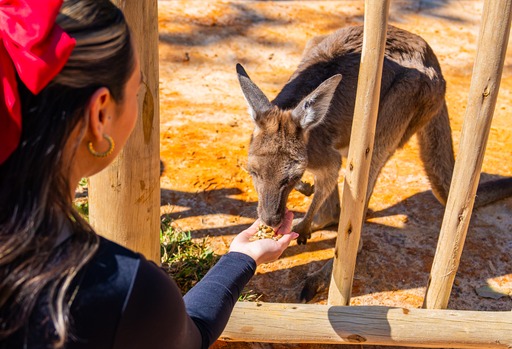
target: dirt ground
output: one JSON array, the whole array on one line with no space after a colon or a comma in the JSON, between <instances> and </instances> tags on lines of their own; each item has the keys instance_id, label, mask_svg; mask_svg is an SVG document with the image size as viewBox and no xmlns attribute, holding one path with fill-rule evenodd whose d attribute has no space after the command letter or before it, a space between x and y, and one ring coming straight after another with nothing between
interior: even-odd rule
<instances>
[{"instance_id":1,"label":"dirt ground","mask_svg":"<svg viewBox=\"0 0 512 349\"><path fill-rule=\"evenodd\" d=\"M175 226L192 232L194 239L207 237L215 253L225 253L234 235L248 226L256 217L257 197L245 167L252 124L235 72L235 63L242 63L251 77L271 99L278 93L296 67L306 42L313 36L329 33L341 27L363 23L364 1L223 1L159 0L161 159L163 164L161 211L173 219ZM357 260L351 305L381 305L414 308L421 307L436 246L444 210L434 197L419 158L417 142L414 136L387 164L380 175L370 203L370 211L363 229L364 247ZM437 54L447 83L447 100L453 133L454 147L458 147L472 71L483 1L418 1L392 0L389 23L423 36ZM512 310L511 294L496 299L478 296L476 290L484 286L492 286L506 292L512 290L512 199L507 199L474 211L465 246L449 305L451 309L492 310ZM302 280L332 257L337 230L333 229L315 232L306 246L298 246L294 242L279 261L259 267L248 288L266 302L297 302ZM483 167L482 181L512 174L512 51L510 43ZM293 191L287 206L299 217L305 213L311 199ZM326 290L316 296L312 303L326 303ZM267 344L252 347L267 348ZM344 183L341 172L339 183ZM235 347L225 344L218 347Z\"/></svg>"}]
</instances>

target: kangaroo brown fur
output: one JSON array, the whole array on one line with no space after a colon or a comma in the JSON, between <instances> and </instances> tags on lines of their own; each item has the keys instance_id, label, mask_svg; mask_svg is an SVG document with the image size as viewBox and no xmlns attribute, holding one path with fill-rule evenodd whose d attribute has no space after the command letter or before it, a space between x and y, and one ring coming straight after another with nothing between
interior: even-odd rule
<instances>
[{"instance_id":1,"label":"kangaroo brown fur","mask_svg":"<svg viewBox=\"0 0 512 349\"><path fill-rule=\"evenodd\" d=\"M255 124L249 147L248 165L258 196L258 215L268 225L276 227L280 224L284 216L288 195L294 187L307 195L313 191L300 180L306 169L314 175L314 196L305 216L294 224L293 230L300 234L298 244L305 244L312 231L338 222L340 210L338 187L338 176L342 161L342 154L349 146L361 55L363 26L355 26L341 29L329 35L312 38L306 47L300 64L272 103L251 80L241 65L237 65L238 78ZM395 151L403 146L415 133L418 137L421 157L434 194L444 206L447 199L454 166L454 157L451 131L445 97L446 84L438 61L432 49L421 37L393 26L388 26L377 125L366 200L367 206L380 171ZM512 195L512 178L506 178L479 187L475 207ZM309 301L321 283L328 283L332 263L327 263L321 274L310 277L301 297Z\"/></svg>"}]
</instances>

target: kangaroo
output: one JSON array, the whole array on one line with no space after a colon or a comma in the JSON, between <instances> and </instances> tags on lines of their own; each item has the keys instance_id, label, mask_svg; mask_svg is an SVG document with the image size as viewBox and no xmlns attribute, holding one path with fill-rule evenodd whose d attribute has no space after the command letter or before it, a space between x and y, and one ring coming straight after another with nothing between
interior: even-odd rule
<instances>
[{"instance_id":1,"label":"kangaroo","mask_svg":"<svg viewBox=\"0 0 512 349\"><path fill-rule=\"evenodd\" d=\"M330 35L315 37L308 42L298 67L272 103L249 77L240 63L236 68L240 85L255 125L250 142L247 167L258 195L258 215L266 225L278 227L284 216L288 195L294 188L307 195L314 194L304 218L295 220L293 230L299 234L298 243L305 244L313 231L339 222L340 200L338 190L338 178L343 155L347 152L350 140L363 38L363 25L339 29ZM377 123L366 198L367 207L380 171L396 150L400 148L416 133L419 141L420 155L434 195L442 205L446 204L455 161L448 112L445 100L446 83L436 56L430 46L419 36L393 26L388 26ZM512 177L480 185L475 203L477 207L512 195ZM328 285L332 266L331 260L318 272L307 278L300 300L310 301L320 285ZM314 177L314 187L300 180L307 169Z\"/></svg>"}]
</instances>

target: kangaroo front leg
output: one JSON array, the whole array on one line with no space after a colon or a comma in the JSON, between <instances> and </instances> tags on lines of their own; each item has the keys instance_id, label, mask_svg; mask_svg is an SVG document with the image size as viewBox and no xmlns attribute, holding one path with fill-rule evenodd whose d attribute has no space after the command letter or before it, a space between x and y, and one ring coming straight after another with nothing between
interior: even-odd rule
<instances>
[{"instance_id":1,"label":"kangaroo front leg","mask_svg":"<svg viewBox=\"0 0 512 349\"><path fill-rule=\"evenodd\" d=\"M309 183L301 180L295 185L294 189L295 189L301 193L306 196L311 196L314 192L314 185L312 185Z\"/></svg>"},{"instance_id":2,"label":"kangaroo front leg","mask_svg":"<svg viewBox=\"0 0 512 349\"><path fill-rule=\"evenodd\" d=\"M293 230L299 234L297 241L298 244L305 244L311 235L311 227L313 219L322 205L329 196L335 191L337 192L337 175L338 173L336 169L329 169L329 170L317 173L315 173L315 192L311 203L304 217L298 220L294 220L294 225Z\"/></svg>"}]
</instances>

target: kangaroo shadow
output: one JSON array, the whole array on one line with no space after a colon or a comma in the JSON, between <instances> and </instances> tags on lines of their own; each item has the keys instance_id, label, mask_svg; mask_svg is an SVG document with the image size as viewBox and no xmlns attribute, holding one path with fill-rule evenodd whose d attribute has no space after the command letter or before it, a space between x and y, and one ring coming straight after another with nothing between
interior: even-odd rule
<instances>
[{"instance_id":1,"label":"kangaroo shadow","mask_svg":"<svg viewBox=\"0 0 512 349\"><path fill-rule=\"evenodd\" d=\"M411 196L382 210L369 210L362 230L363 250L358 254L352 293L353 297L368 297L391 292L397 299L422 297L428 280L444 213L444 206L440 204L429 190ZM497 310L512 306L512 299L483 300L475 294L473 285L485 285L488 279L501 275L512 274L512 245L509 231L506 226L512 226L512 199L509 198L475 210L470 226L457 276L459 282L454 285L452 297L456 303L455 308L464 309ZM329 238L309 241L306 245L293 244L283 253L282 258L291 261L287 267L269 272L257 273L247 287L262 295L262 301L299 303L300 289L307 276L322 268L328 259L304 260L303 254L333 248L335 244L337 227L332 225L323 231L330 231ZM257 202L235 199L242 191L237 188L206 189L194 193L162 189L162 204L171 203L182 208L179 212L165 213L166 218L174 220L190 217L238 216L253 219L257 218ZM223 225L213 224L191 231L192 236L197 238L209 236L234 235L247 228L250 224L237 224ZM326 301L328 289L319 290L311 302ZM484 173L481 177L482 182L504 179L504 177ZM276 280L280 280L278 290L271 290ZM304 212L294 212L298 218Z\"/></svg>"},{"instance_id":2,"label":"kangaroo shadow","mask_svg":"<svg viewBox=\"0 0 512 349\"><path fill-rule=\"evenodd\" d=\"M303 277L315 268L319 268L325 260L317 260L310 263L292 266L267 272L257 272L246 286L245 290L258 295L258 300L263 302L286 303L300 303L299 296L301 290Z\"/></svg>"},{"instance_id":3,"label":"kangaroo shadow","mask_svg":"<svg viewBox=\"0 0 512 349\"><path fill-rule=\"evenodd\" d=\"M391 300L395 302L412 300L420 307L436 250L445 208L436 200L431 191L418 193L382 210L368 212L362 231L363 246L362 251L358 253L352 292L353 297L369 298L365 302L377 299L381 302ZM452 290L451 300L454 308L470 310L503 310L512 307L512 298L506 297L495 300L478 296L476 290L480 287L493 284L491 279L500 278L506 283L507 275L512 275L512 243L510 243L510 227L512 227L512 198L509 198L475 209L469 228L455 283ZM327 300L328 282L310 301L314 303ZM481 174L482 183L488 183L495 180L507 180L507 177L489 174ZM308 275L318 272L328 260L320 262L315 261L315 266L309 270ZM318 246L304 247L314 249ZM335 237L331 241L334 247Z\"/></svg>"}]
</instances>

